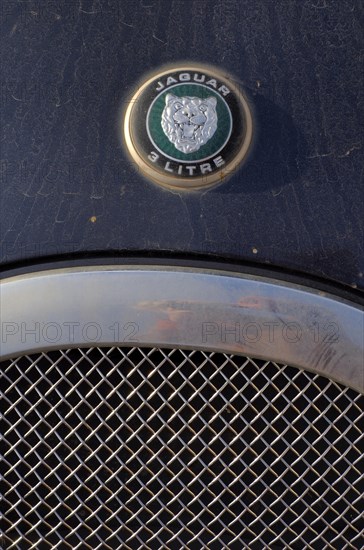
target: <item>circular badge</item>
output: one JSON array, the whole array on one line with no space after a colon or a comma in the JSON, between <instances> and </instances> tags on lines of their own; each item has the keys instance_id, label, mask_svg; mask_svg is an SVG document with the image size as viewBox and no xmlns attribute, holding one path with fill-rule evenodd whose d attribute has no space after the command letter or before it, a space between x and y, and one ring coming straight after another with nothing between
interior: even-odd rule
<instances>
[{"instance_id":1,"label":"circular badge","mask_svg":"<svg viewBox=\"0 0 364 550\"><path fill-rule=\"evenodd\" d=\"M252 116L247 100L232 79L214 68L203 66L185 66L180 68L173 68L157 73L140 86L132 98L125 113L124 134L126 145L130 154L145 175L155 182L170 188L187 189L204 188L222 181L236 171L246 156L252 140Z\"/></svg>"}]
</instances>

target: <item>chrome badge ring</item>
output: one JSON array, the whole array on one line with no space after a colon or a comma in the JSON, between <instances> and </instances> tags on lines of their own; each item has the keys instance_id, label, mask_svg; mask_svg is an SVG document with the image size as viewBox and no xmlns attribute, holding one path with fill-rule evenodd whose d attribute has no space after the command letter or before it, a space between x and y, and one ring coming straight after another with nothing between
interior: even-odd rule
<instances>
[{"instance_id":1,"label":"chrome badge ring","mask_svg":"<svg viewBox=\"0 0 364 550\"><path fill-rule=\"evenodd\" d=\"M178 68L174 67L155 73L139 86L129 102L124 119L124 138L126 147L133 160L145 176L163 186L180 190L202 189L224 181L235 172L246 158L252 142L253 130L253 116L248 101L237 83L228 75L214 68L207 66L186 65Z\"/></svg>"}]
</instances>

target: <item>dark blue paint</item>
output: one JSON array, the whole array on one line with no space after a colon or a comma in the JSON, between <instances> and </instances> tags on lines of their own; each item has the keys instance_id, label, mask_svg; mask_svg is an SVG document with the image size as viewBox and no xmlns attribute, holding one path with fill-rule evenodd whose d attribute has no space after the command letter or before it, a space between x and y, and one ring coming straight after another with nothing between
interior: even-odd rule
<instances>
[{"instance_id":1,"label":"dark blue paint","mask_svg":"<svg viewBox=\"0 0 364 550\"><path fill-rule=\"evenodd\" d=\"M26 1L4 0L2 4L1 56L2 60L1 231L1 265L49 256L78 252L150 250L157 254L164 250L187 255L198 253L281 267L363 288L363 195L361 177L363 137L360 123L361 63L362 32L359 24L361 3L355 0L270 1L241 0L157 1ZM142 75L167 63L178 63L182 60L211 63L231 73L244 86L254 110L258 129L254 148L246 165L224 184L209 191L190 194L171 193L141 178L121 145L121 113Z\"/></svg>"}]
</instances>

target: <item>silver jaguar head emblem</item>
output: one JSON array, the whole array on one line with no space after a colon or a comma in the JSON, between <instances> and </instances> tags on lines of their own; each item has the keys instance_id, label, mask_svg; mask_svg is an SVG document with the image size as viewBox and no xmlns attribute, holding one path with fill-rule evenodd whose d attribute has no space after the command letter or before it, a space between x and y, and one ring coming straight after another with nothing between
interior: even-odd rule
<instances>
[{"instance_id":1,"label":"silver jaguar head emblem","mask_svg":"<svg viewBox=\"0 0 364 550\"><path fill-rule=\"evenodd\" d=\"M172 144L180 151L184 153L192 153L199 150L200 146L208 142L214 134L217 128L217 118L216 107L217 101L215 97L210 97L203 99L195 97L178 97L172 94L167 94L165 107L162 114L161 124L164 132Z\"/></svg>"}]
</instances>

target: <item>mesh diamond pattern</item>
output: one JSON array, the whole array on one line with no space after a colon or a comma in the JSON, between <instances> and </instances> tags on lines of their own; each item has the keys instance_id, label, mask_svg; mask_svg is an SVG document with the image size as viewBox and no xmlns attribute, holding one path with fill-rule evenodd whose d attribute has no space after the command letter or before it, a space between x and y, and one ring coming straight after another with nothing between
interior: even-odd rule
<instances>
[{"instance_id":1,"label":"mesh diamond pattern","mask_svg":"<svg viewBox=\"0 0 364 550\"><path fill-rule=\"evenodd\" d=\"M3 407L2 434L3 508L5 512L2 529L3 547L9 549L115 550L160 549L258 550L265 549L361 549L364 541L363 496L363 396L321 376L271 362L212 352L114 347L56 351L18 358L3 363Z\"/></svg>"}]
</instances>

